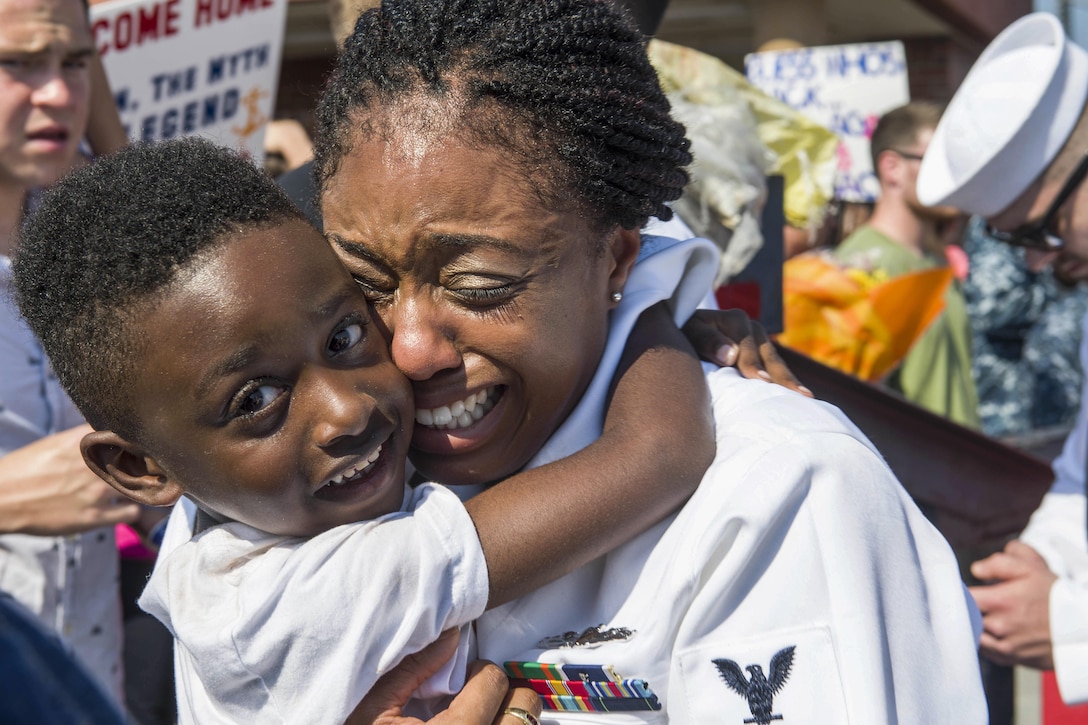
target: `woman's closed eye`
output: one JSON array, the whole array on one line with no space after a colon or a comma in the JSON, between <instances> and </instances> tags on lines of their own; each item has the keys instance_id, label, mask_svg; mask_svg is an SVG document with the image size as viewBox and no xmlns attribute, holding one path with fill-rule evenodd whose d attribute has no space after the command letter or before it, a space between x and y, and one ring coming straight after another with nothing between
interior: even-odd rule
<instances>
[{"instance_id":1,"label":"woman's closed eye","mask_svg":"<svg viewBox=\"0 0 1088 725\"><path fill-rule=\"evenodd\" d=\"M462 300L472 303L483 303L489 305L505 302L513 298L516 289L511 285L503 285L494 287L468 287L450 288L449 292Z\"/></svg>"},{"instance_id":2,"label":"woman's closed eye","mask_svg":"<svg viewBox=\"0 0 1088 725\"><path fill-rule=\"evenodd\" d=\"M383 302L388 300L392 297L394 290L386 285L381 284L375 280L365 278L358 275L353 275L353 278L367 300L373 304Z\"/></svg>"},{"instance_id":3,"label":"woman's closed eye","mask_svg":"<svg viewBox=\"0 0 1088 725\"><path fill-rule=\"evenodd\" d=\"M461 271L445 275L441 281L442 287L457 300L469 307L487 309L498 307L513 302L526 285L528 280L506 274L490 273L479 271Z\"/></svg>"}]
</instances>

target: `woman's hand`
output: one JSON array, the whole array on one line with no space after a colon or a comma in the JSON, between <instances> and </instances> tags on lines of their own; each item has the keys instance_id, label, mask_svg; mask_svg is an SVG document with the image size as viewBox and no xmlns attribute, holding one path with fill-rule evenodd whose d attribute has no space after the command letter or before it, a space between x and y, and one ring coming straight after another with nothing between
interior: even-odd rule
<instances>
[{"instance_id":1,"label":"woman's hand","mask_svg":"<svg viewBox=\"0 0 1088 725\"><path fill-rule=\"evenodd\" d=\"M719 310L699 309L681 329L703 360L727 367L736 367L745 378L757 378L782 385L812 398L813 393L795 377L779 355L763 327L739 309Z\"/></svg>"},{"instance_id":2,"label":"woman's hand","mask_svg":"<svg viewBox=\"0 0 1088 725\"><path fill-rule=\"evenodd\" d=\"M470 666L464 688L455 696L448 709L426 722L430 725L523 725L524 720L504 712L510 707L523 710L535 718L541 714L542 704L538 694L526 688L508 689L508 681L502 669L490 662L478 661ZM347 725L419 725L424 721L403 716L403 708L415 690L445 663L455 652L459 638L457 630L448 630L438 640L419 652L407 657L395 668L381 678L364 698L347 721Z\"/></svg>"}]
</instances>

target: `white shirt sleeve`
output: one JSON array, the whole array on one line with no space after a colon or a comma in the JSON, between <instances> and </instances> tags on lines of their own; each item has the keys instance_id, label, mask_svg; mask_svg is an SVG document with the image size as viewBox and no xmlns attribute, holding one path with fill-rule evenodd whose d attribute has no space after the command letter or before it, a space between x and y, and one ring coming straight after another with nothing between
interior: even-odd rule
<instances>
[{"instance_id":1,"label":"white shirt sleeve","mask_svg":"<svg viewBox=\"0 0 1088 725\"><path fill-rule=\"evenodd\" d=\"M1051 634L1057 682L1063 699L1067 703L1088 702L1088 525L1086 521L1085 477L1088 442L1088 379L1082 391L1081 406L1074 429L1066 439L1062 452L1053 465L1055 480L1022 534L1021 539L1041 555L1058 578L1051 590L1049 603ZM1083 367L1088 371L1088 333L1082 341L1080 354Z\"/></svg>"},{"instance_id":2,"label":"white shirt sleeve","mask_svg":"<svg viewBox=\"0 0 1088 725\"><path fill-rule=\"evenodd\" d=\"M655 216L650 218L645 226L640 230L643 234L668 237L679 240L687 240L696 236L690 227L674 212L672 218L666 222Z\"/></svg>"},{"instance_id":3,"label":"white shirt sleeve","mask_svg":"<svg viewBox=\"0 0 1088 725\"><path fill-rule=\"evenodd\" d=\"M434 641L443 630L470 622L484 611L489 590L485 560L474 526L460 501L448 490L426 484L409 492L405 510L366 522L341 526L309 539L274 537L236 522L213 527L173 550L157 567L139 604L165 623L176 636L179 697L184 722L268 722L301 723L342 722L377 679L407 655Z\"/></svg>"},{"instance_id":4,"label":"white shirt sleeve","mask_svg":"<svg viewBox=\"0 0 1088 725\"><path fill-rule=\"evenodd\" d=\"M817 722L983 722L986 711L977 658L974 603L963 586L953 550L908 497L878 453L837 410L780 389L738 380L734 371L721 370L708 380L715 395L719 456L680 517L703 515L706 521L689 521L675 533L684 534L688 561L702 561L705 568L690 578L702 587L685 613L673 658L669 708L673 722L741 722L749 703L724 688L710 663L723 658L741 665L760 664L766 671L775 654L795 647L795 666L773 701L777 712L808 713ZM695 556L726 545L720 556ZM706 538L702 543L683 531L697 531Z\"/></svg>"}]
</instances>

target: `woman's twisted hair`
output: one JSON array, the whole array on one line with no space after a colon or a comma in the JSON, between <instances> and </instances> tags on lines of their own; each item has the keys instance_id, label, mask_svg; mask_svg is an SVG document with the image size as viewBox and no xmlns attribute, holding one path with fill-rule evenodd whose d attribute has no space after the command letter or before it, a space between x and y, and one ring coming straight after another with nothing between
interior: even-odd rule
<instances>
[{"instance_id":1,"label":"woman's twisted hair","mask_svg":"<svg viewBox=\"0 0 1088 725\"><path fill-rule=\"evenodd\" d=\"M366 138L398 124L391 108L413 109L413 100L442 100L471 144L499 149L523 163L527 178L541 180L552 198L569 197L572 191L599 225L638 228L652 215L668 220L673 214L664 203L678 198L689 178L685 168L692 160L683 126L671 118L668 103L646 54L645 39L608 0L384 0L381 6L362 14L344 46L317 111L315 171L319 188L324 188L357 137Z\"/></svg>"}]
</instances>

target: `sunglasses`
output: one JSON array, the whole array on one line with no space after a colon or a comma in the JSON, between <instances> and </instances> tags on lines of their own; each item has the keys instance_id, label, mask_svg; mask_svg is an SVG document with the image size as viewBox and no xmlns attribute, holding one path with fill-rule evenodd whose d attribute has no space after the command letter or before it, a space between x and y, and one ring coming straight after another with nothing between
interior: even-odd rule
<instances>
[{"instance_id":1,"label":"sunglasses","mask_svg":"<svg viewBox=\"0 0 1088 725\"><path fill-rule=\"evenodd\" d=\"M1061 237L1053 233L1050 228L1062 206L1088 175L1088 155L1087 153L1067 179L1059 192L1041 219L1024 225L1011 231L1000 231L986 224L986 234L999 241L1013 246L1048 251L1059 251L1065 246Z\"/></svg>"}]
</instances>

